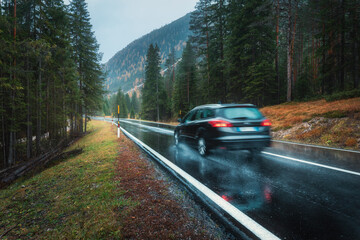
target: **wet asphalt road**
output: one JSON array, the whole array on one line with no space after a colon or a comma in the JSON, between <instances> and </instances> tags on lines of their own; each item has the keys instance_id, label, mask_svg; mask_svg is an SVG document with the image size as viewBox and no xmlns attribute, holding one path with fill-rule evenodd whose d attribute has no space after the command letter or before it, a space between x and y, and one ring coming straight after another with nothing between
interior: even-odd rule
<instances>
[{"instance_id":1,"label":"wet asphalt road","mask_svg":"<svg viewBox=\"0 0 360 240\"><path fill-rule=\"evenodd\" d=\"M360 239L360 176L322 167L292 161L278 156L274 156L264 153L252 158L247 151L225 152L216 152L205 158L200 157L195 150L185 145L176 148L173 143L173 134L171 130L141 125L137 123L130 123L122 122L121 126L133 135L148 145L214 191L257 222L282 239ZM291 152L287 149L282 149L278 146L264 151L281 155L292 155L301 159L311 160L311 151L316 155L315 150L297 151L296 146L292 146ZM353 159L347 159L346 153L335 153L340 160L344 154L344 162L349 169L356 172L359 168L359 163ZM326 155L321 157L325 165L328 161ZM319 161L317 156L314 162Z\"/></svg>"}]
</instances>

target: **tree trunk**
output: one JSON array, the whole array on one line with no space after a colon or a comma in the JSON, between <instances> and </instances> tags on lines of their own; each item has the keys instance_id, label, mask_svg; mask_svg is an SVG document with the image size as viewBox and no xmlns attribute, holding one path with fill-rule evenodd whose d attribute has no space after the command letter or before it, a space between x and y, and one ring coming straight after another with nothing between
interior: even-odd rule
<instances>
[{"instance_id":1,"label":"tree trunk","mask_svg":"<svg viewBox=\"0 0 360 240\"><path fill-rule=\"evenodd\" d=\"M156 95L157 99L156 97L157 112L157 119L158 123L160 121L159 116L160 116L159 111L159 85L158 87L159 82L158 84L159 79L157 77L156 82L157 80L156 85Z\"/></svg>"},{"instance_id":2,"label":"tree trunk","mask_svg":"<svg viewBox=\"0 0 360 240\"><path fill-rule=\"evenodd\" d=\"M291 62L290 70L292 71L291 78L291 85L292 89L291 92L292 94L291 98L293 98L293 94L295 85L297 72L295 68L294 70L294 65L296 69L296 64L294 64L294 59L295 47L296 28L297 18L297 4L295 7L295 14L293 26L292 31L291 47L291 51L290 64ZM296 2L295 2L296 4L298 3Z\"/></svg>"},{"instance_id":3,"label":"tree trunk","mask_svg":"<svg viewBox=\"0 0 360 240\"><path fill-rule=\"evenodd\" d=\"M31 109L30 104L31 106L30 97L30 79L28 75L29 73L30 68L29 65L29 59L28 56L26 60L27 62L27 73L26 77L27 81L27 157L28 159L32 157L32 124L31 113Z\"/></svg>"},{"instance_id":4,"label":"tree trunk","mask_svg":"<svg viewBox=\"0 0 360 240\"><path fill-rule=\"evenodd\" d=\"M50 86L50 82L49 77L47 77L46 92L46 119L45 128L45 132L49 132L49 135L51 131L50 130L50 100L49 96L50 96L49 90ZM51 137L50 134L49 137Z\"/></svg>"},{"instance_id":5,"label":"tree trunk","mask_svg":"<svg viewBox=\"0 0 360 240\"><path fill-rule=\"evenodd\" d=\"M292 61L291 57L292 57L291 51L292 41L292 21L291 0L288 0L289 4L288 17L288 36L287 55L287 102L290 102L292 99Z\"/></svg>"},{"instance_id":6,"label":"tree trunk","mask_svg":"<svg viewBox=\"0 0 360 240\"><path fill-rule=\"evenodd\" d=\"M358 20L357 12L358 6L356 6L353 12L354 12L353 17L353 60L353 78L354 88L358 88L359 86L359 63L360 65L359 58L359 46L357 33L358 31Z\"/></svg>"},{"instance_id":7,"label":"tree trunk","mask_svg":"<svg viewBox=\"0 0 360 240\"><path fill-rule=\"evenodd\" d=\"M208 6L206 5L205 13L206 31L206 54L207 72L207 80L208 84L207 87L208 92L207 101L211 100L210 99L210 71L209 54L209 23L207 17L207 13L208 9L207 8Z\"/></svg>"},{"instance_id":8,"label":"tree trunk","mask_svg":"<svg viewBox=\"0 0 360 240\"><path fill-rule=\"evenodd\" d=\"M37 119L36 138L36 154L39 155L41 150L40 148L41 132L41 127L42 129L41 122L41 100L41 91L42 73L42 57L40 53L39 66L39 74L38 78L37 95L37 103L38 101L37 108Z\"/></svg>"},{"instance_id":9,"label":"tree trunk","mask_svg":"<svg viewBox=\"0 0 360 240\"><path fill-rule=\"evenodd\" d=\"M190 99L189 88L190 90L189 82L190 78L189 73L189 69L187 73L186 76L187 74L186 80L187 78L187 98L188 106L190 109Z\"/></svg>"},{"instance_id":10,"label":"tree trunk","mask_svg":"<svg viewBox=\"0 0 360 240\"><path fill-rule=\"evenodd\" d=\"M74 129L76 134L77 134L79 133L78 128L78 117L77 119L78 111L78 104L79 103L75 102L75 106L74 121Z\"/></svg>"},{"instance_id":11,"label":"tree trunk","mask_svg":"<svg viewBox=\"0 0 360 240\"><path fill-rule=\"evenodd\" d=\"M227 90L227 86L224 74L224 50L224 30L225 26L224 19L223 11L224 5L224 1L222 0L220 0L219 4L220 8L220 17L219 22L220 28L219 33L220 31L220 38L219 36L220 42L220 57L221 61L220 66L220 75L221 85L219 85L223 87L223 90L221 100L225 102L226 102Z\"/></svg>"},{"instance_id":12,"label":"tree trunk","mask_svg":"<svg viewBox=\"0 0 360 240\"><path fill-rule=\"evenodd\" d=\"M16 124L14 119L15 117L15 89L11 89L10 94L11 92L11 101L10 106L11 110L10 129L9 144L8 165L8 166L12 166L15 161L14 162L15 154L15 144L16 142L14 129L15 127L14 125ZM13 42L14 52L16 49L16 44L15 46L16 36L16 9L17 3L16 5L16 0L14 0L14 7L13 11L14 19L13 38ZM15 87L16 76L16 72L15 74L16 68L16 55L14 55L13 58L13 66L14 68L10 78L11 79L13 80L13 84Z\"/></svg>"},{"instance_id":13,"label":"tree trunk","mask_svg":"<svg viewBox=\"0 0 360 240\"><path fill-rule=\"evenodd\" d=\"M316 81L315 72L315 45L314 28L313 26L312 28L312 36L311 34L312 42L312 53L311 58L312 74L312 83L314 87L315 85L315 79Z\"/></svg>"},{"instance_id":14,"label":"tree trunk","mask_svg":"<svg viewBox=\"0 0 360 240\"><path fill-rule=\"evenodd\" d=\"M7 146L6 141L7 143L6 138L5 125L5 121L4 116L2 113L2 140L3 156L4 165L5 167L7 166L6 149ZM5 105L3 104L2 104L3 106Z\"/></svg>"},{"instance_id":15,"label":"tree trunk","mask_svg":"<svg viewBox=\"0 0 360 240\"><path fill-rule=\"evenodd\" d=\"M344 82L345 76L344 70L345 66L345 0L342 0L341 3L341 30L340 35L341 33L340 40L340 81L339 79L340 85L340 90L344 92L345 86Z\"/></svg>"},{"instance_id":16,"label":"tree trunk","mask_svg":"<svg viewBox=\"0 0 360 240\"><path fill-rule=\"evenodd\" d=\"M74 133L74 119L73 112L71 112L70 115L70 135L71 137Z\"/></svg>"},{"instance_id":17,"label":"tree trunk","mask_svg":"<svg viewBox=\"0 0 360 240\"><path fill-rule=\"evenodd\" d=\"M82 78L81 76L80 85L80 95L81 93L79 108L79 122L80 134L84 133L83 132L83 103L84 105L83 101L82 82Z\"/></svg>"},{"instance_id":18,"label":"tree trunk","mask_svg":"<svg viewBox=\"0 0 360 240\"><path fill-rule=\"evenodd\" d=\"M2 132L2 139L3 157L3 162L5 167L7 165L6 150L7 145L6 142L6 136L5 119L4 114L1 114ZM2 109L4 109L4 92L2 87L1 89L1 101ZM1 74L0 72L0 76L1 78Z\"/></svg>"},{"instance_id":19,"label":"tree trunk","mask_svg":"<svg viewBox=\"0 0 360 240\"><path fill-rule=\"evenodd\" d=\"M322 65L323 63L322 67L323 75L324 75L326 71L326 66L325 68L326 64L325 65L326 61L326 55L325 50L321 50L323 51L322 54ZM325 78L326 77L322 76L321 81L321 94L324 94L325 92ZM325 27L323 23L323 34L322 38L323 42L323 46L325 46Z\"/></svg>"},{"instance_id":20,"label":"tree trunk","mask_svg":"<svg viewBox=\"0 0 360 240\"><path fill-rule=\"evenodd\" d=\"M87 130L87 112L85 107L85 129L84 131L86 134Z\"/></svg>"},{"instance_id":21,"label":"tree trunk","mask_svg":"<svg viewBox=\"0 0 360 240\"><path fill-rule=\"evenodd\" d=\"M12 166L12 165L14 161L14 138L13 140L14 135L12 131L10 131L9 134L9 151L8 158L6 166L8 167Z\"/></svg>"},{"instance_id":22,"label":"tree trunk","mask_svg":"<svg viewBox=\"0 0 360 240\"><path fill-rule=\"evenodd\" d=\"M8 166L7 165L7 142L6 137L7 135L5 119L5 114L1 114L1 120L2 138L2 143L1 141L2 146L2 150L3 158L2 157L4 167ZM4 88L0 88L0 91L1 109L5 109L5 101L4 95L5 97L5 92ZM0 77L3 77L1 71L0 73Z\"/></svg>"},{"instance_id":23,"label":"tree trunk","mask_svg":"<svg viewBox=\"0 0 360 240\"><path fill-rule=\"evenodd\" d=\"M277 0L276 15L276 44L275 61L275 74L276 81L278 85L278 103L280 103L280 86L279 69L279 23L280 7L279 0Z\"/></svg>"}]
</instances>

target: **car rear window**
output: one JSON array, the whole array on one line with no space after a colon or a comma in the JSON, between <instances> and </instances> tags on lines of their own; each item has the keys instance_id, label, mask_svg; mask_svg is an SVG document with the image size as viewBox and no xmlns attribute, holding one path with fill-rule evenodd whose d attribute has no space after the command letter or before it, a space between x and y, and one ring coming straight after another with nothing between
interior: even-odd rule
<instances>
[{"instance_id":1,"label":"car rear window","mask_svg":"<svg viewBox=\"0 0 360 240\"><path fill-rule=\"evenodd\" d=\"M257 108L249 107L235 107L233 108L225 108L221 109L222 114L225 118L232 119L237 119L241 120L244 119L244 120L248 119L252 120L264 118L260 112Z\"/></svg>"}]
</instances>

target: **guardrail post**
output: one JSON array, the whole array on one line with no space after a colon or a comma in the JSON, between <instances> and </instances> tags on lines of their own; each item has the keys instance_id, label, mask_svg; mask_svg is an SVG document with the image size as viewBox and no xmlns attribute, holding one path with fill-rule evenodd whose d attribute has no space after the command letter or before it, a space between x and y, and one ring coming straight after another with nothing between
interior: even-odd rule
<instances>
[{"instance_id":1,"label":"guardrail post","mask_svg":"<svg viewBox=\"0 0 360 240\"><path fill-rule=\"evenodd\" d=\"M120 124L118 120L118 138L120 138Z\"/></svg>"}]
</instances>

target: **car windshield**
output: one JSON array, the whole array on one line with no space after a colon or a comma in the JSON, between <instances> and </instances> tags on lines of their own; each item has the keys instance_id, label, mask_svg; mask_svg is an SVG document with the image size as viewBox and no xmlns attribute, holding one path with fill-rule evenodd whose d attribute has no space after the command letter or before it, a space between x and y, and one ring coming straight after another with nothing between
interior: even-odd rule
<instances>
[{"instance_id":1,"label":"car windshield","mask_svg":"<svg viewBox=\"0 0 360 240\"><path fill-rule=\"evenodd\" d=\"M222 115L226 118L231 119L235 119L242 120L249 119L251 120L260 119L263 117L259 110L257 108L249 107L234 107L232 108L223 108L222 111Z\"/></svg>"}]
</instances>

